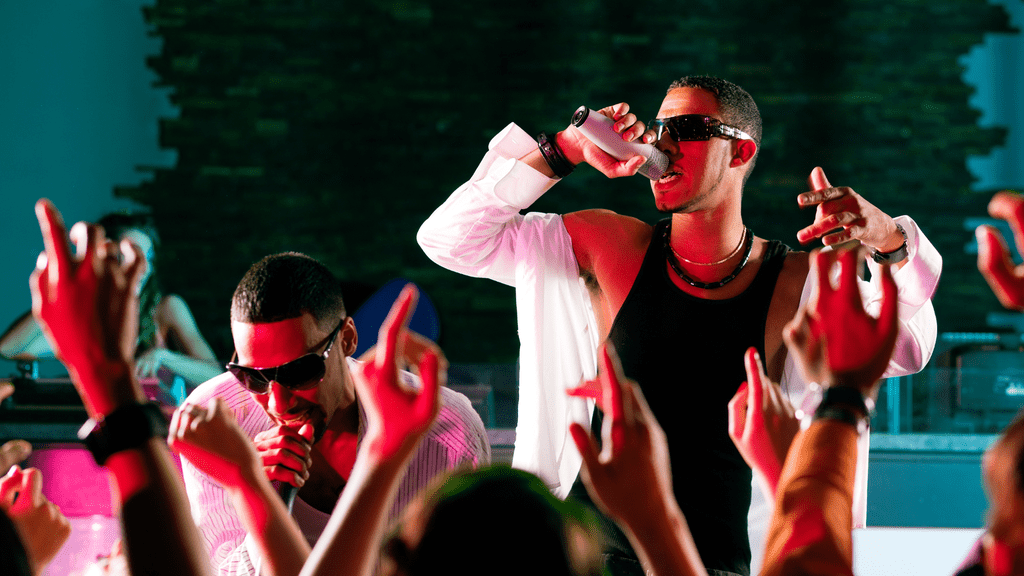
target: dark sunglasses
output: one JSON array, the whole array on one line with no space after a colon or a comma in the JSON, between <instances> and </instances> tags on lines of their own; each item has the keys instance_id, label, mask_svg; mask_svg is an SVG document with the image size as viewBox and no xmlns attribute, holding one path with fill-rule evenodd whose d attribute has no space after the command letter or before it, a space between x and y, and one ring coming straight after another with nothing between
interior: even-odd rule
<instances>
[{"instance_id":1,"label":"dark sunglasses","mask_svg":"<svg viewBox=\"0 0 1024 576\"><path fill-rule=\"evenodd\" d=\"M343 319L328 337L326 348L321 354L309 353L294 360L276 367L264 368L256 368L237 364L234 360L237 356L236 352L232 361L226 365L226 369L232 373L242 384L246 388L252 392L259 394L266 394L269 390L270 381L274 381L291 390L305 390L313 388L320 383L326 372L326 361L338 334L345 323L346 318Z\"/></svg>"},{"instance_id":2,"label":"dark sunglasses","mask_svg":"<svg viewBox=\"0 0 1024 576\"><path fill-rule=\"evenodd\" d=\"M754 139L741 130L725 124L713 117L697 114L687 114L666 118L658 118L651 121L648 127L656 130L657 140L661 139L666 128L671 138L677 142L688 141L706 141L717 136L736 139Z\"/></svg>"}]
</instances>

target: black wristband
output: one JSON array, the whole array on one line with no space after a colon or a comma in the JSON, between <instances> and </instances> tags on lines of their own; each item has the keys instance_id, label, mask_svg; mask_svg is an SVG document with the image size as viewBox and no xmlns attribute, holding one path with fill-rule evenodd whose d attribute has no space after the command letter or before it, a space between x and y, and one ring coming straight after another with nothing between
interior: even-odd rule
<instances>
[{"instance_id":1,"label":"black wristband","mask_svg":"<svg viewBox=\"0 0 1024 576\"><path fill-rule=\"evenodd\" d=\"M870 416L874 408L874 403L870 398L866 398L860 390L852 386L844 385L832 385L825 389L819 407L837 405L844 405L856 410L866 416Z\"/></svg>"},{"instance_id":2,"label":"black wristband","mask_svg":"<svg viewBox=\"0 0 1024 576\"><path fill-rule=\"evenodd\" d=\"M890 264L897 263L908 257L908 236L905 230L898 222L896 226L898 230L902 235L904 240L902 246L891 252L879 252L877 249L872 252L872 258L876 263L885 264Z\"/></svg>"},{"instance_id":3,"label":"black wristband","mask_svg":"<svg viewBox=\"0 0 1024 576\"><path fill-rule=\"evenodd\" d=\"M814 414L813 420L828 419L845 423L850 425L857 429L858 433L864 433L870 428L870 418L847 406L832 405L830 406L819 406L816 410Z\"/></svg>"},{"instance_id":4,"label":"black wristband","mask_svg":"<svg viewBox=\"0 0 1024 576\"><path fill-rule=\"evenodd\" d=\"M859 389L849 386L841 386L837 385L826 388L821 401L814 413L814 420L825 418L841 421L853 425L862 433L869 427L870 419L873 409L873 401L865 397Z\"/></svg>"},{"instance_id":5,"label":"black wristband","mask_svg":"<svg viewBox=\"0 0 1024 576\"><path fill-rule=\"evenodd\" d=\"M562 178L572 173L575 167L565 156L554 139L547 134L542 132L537 139L539 149L544 159L557 178Z\"/></svg>"},{"instance_id":6,"label":"black wristband","mask_svg":"<svg viewBox=\"0 0 1024 576\"><path fill-rule=\"evenodd\" d=\"M168 423L159 405L155 403L131 403L118 408L101 420L89 419L78 432L78 436L90 451L98 465L103 466L110 455L122 451L140 447L150 439L156 437L166 438L168 431Z\"/></svg>"}]
</instances>

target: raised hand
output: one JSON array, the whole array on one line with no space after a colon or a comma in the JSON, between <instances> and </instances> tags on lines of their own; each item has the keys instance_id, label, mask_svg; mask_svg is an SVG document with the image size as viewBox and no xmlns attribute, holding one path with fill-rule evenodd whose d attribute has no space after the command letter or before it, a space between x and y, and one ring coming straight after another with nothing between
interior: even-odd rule
<instances>
[{"instance_id":1,"label":"raised hand","mask_svg":"<svg viewBox=\"0 0 1024 576\"><path fill-rule=\"evenodd\" d=\"M171 448L186 458L198 469L228 487L239 487L262 475L262 463L252 442L241 429L224 400L220 398L213 398L204 406L186 403L181 405L173 415L169 429L168 442Z\"/></svg>"},{"instance_id":2,"label":"raised hand","mask_svg":"<svg viewBox=\"0 0 1024 576\"><path fill-rule=\"evenodd\" d=\"M39 470L34 468L22 469L15 465L0 481L0 506L16 526L31 563L34 574L40 574L45 566L53 559L70 535L71 529L68 519L61 513L59 509L42 494L42 476Z\"/></svg>"},{"instance_id":3,"label":"raised hand","mask_svg":"<svg viewBox=\"0 0 1024 576\"><path fill-rule=\"evenodd\" d=\"M903 235L899 232L893 219L848 187L832 187L819 166L812 170L808 182L811 191L798 195L798 205L803 208L816 206L815 222L797 232L797 239L805 244L817 238L821 238L825 246L840 244L854 239L881 252L891 252L900 248L904 241Z\"/></svg>"},{"instance_id":4,"label":"raised hand","mask_svg":"<svg viewBox=\"0 0 1024 576\"><path fill-rule=\"evenodd\" d=\"M766 376L757 349L749 348L743 357L748 380L743 383L728 405L729 418L728 427L729 435L747 464L763 478L771 500L773 499L789 447L800 428L800 423L795 414L795 410L779 386Z\"/></svg>"},{"instance_id":5,"label":"raised hand","mask_svg":"<svg viewBox=\"0 0 1024 576\"><path fill-rule=\"evenodd\" d=\"M597 503L613 518L627 526L642 526L648 523L648 515L670 503L675 506L667 441L664 433L651 412L637 386L625 377L613 346L608 342L600 348L598 380L602 396L599 402L605 414L602 432L602 446L599 453L596 441L591 435L589 428L577 423L570 425L571 435L583 458L581 477ZM593 389L593 384L585 384L581 395L588 396L586 389Z\"/></svg>"},{"instance_id":6,"label":"raised hand","mask_svg":"<svg viewBox=\"0 0 1024 576\"><path fill-rule=\"evenodd\" d=\"M253 441L265 473L269 479L284 482L301 488L309 477L312 460L312 448L314 431L312 425L305 423L297 430L291 427L280 425L257 434Z\"/></svg>"},{"instance_id":7,"label":"raised hand","mask_svg":"<svg viewBox=\"0 0 1024 576\"><path fill-rule=\"evenodd\" d=\"M588 139L574 126L570 125L567 129L557 135L557 143L569 161L575 164L586 162L602 173L611 178L634 175L647 160L641 156L636 156L622 162L607 153ZM600 109L597 112L616 121L613 128L628 143L643 137L643 142L650 143L654 141L654 131L646 131L645 124L637 119L635 115L629 112L629 105L625 102Z\"/></svg>"},{"instance_id":8,"label":"raised hand","mask_svg":"<svg viewBox=\"0 0 1024 576\"><path fill-rule=\"evenodd\" d=\"M123 263L113 244L106 239L101 227L79 223L73 227L70 236L76 247L76 253L72 256L68 244L68 237L61 216L48 200L42 199L36 203L36 211L43 237L45 248L30 279L34 314L58 356L68 368L90 415L107 414L124 401L142 401L141 392L130 379L111 377L129 372L136 343L138 320L137 300L134 289L145 267L145 261L138 248L122 240Z\"/></svg>"},{"instance_id":9,"label":"raised hand","mask_svg":"<svg viewBox=\"0 0 1024 576\"><path fill-rule=\"evenodd\" d=\"M810 299L784 328L783 337L791 354L796 356L798 364L806 379L824 385L845 385L858 387L865 395L875 396L877 384L889 361L895 344L898 325L897 310L897 289L889 266L882 266L880 272L882 299L879 317L874 319L864 310L858 286L857 270L860 259L857 250L812 251L810 275L816 275L816 288ZM830 276L834 265L839 267L838 284L834 288Z\"/></svg>"},{"instance_id":10,"label":"raised hand","mask_svg":"<svg viewBox=\"0 0 1024 576\"><path fill-rule=\"evenodd\" d=\"M976 233L978 244L978 268L1001 303L1006 308L1020 311L1024 310L1024 265L1015 265L1010 257L1010 253L1000 232L990 226L984 225L977 228ZM1005 220L1010 224L1018 250L1024 251L1024 197L1014 192L1004 191L994 195L988 206L988 211L991 216Z\"/></svg>"},{"instance_id":11,"label":"raised hand","mask_svg":"<svg viewBox=\"0 0 1024 576\"><path fill-rule=\"evenodd\" d=\"M446 380L447 362L439 348L427 339L408 331L407 326L418 298L418 292L412 284L403 289L379 330L378 343L372 352L364 356L355 380L357 394L367 415L367 430L364 437L374 458L384 460L409 455L429 429L440 410L439 390ZM399 381L400 363L415 368L423 385L420 390L412 390Z\"/></svg>"}]
</instances>

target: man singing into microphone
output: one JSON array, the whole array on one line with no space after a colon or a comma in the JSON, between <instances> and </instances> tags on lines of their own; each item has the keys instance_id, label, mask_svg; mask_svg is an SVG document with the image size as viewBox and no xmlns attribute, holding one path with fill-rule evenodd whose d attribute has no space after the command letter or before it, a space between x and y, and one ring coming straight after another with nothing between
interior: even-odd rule
<instances>
[{"instance_id":1,"label":"man singing into microphone","mask_svg":"<svg viewBox=\"0 0 1024 576\"><path fill-rule=\"evenodd\" d=\"M320 536L351 472L366 420L355 393L356 360L348 356L357 348L357 330L352 318L347 316L337 278L318 261L296 252L269 256L252 266L238 285L232 299L231 328L236 352L227 372L204 383L191 394L186 402L201 406L216 396L224 399L242 429L253 439L269 479L280 482L284 494L288 485L298 488L292 514L311 546ZM490 462L489 446L481 419L464 396L447 388L441 388L441 412L413 460L399 490L390 518L398 518L404 506L437 475L462 464L481 465ZM192 512L219 575L257 575L262 563L251 535L247 535L225 488L183 458L182 465ZM413 386L414 375L406 374Z\"/></svg>"}]
</instances>

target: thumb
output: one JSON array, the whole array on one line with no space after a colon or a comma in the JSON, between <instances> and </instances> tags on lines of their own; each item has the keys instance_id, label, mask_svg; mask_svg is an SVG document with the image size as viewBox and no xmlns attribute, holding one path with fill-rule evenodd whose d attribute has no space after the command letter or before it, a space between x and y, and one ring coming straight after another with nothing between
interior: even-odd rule
<instances>
[{"instance_id":1,"label":"thumb","mask_svg":"<svg viewBox=\"0 0 1024 576\"><path fill-rule=\"evenodd\" d=\"M306 439L312 444L313 440L314 433L314 429L313 425L307 422L301 426L297 432L301 436Z\"/></svg>"},{"instance_id":2,"label":"thumb","mask_svg":"<svg viewBox=\"0 0 1024 576\"><path fill-rule=\"evenodd\" d=\"M831 188L831 185L826 177L822 167L815 167L811 172L808 182L811 190L819 190L829 188Z\"/></svg>"}]
</instances>

